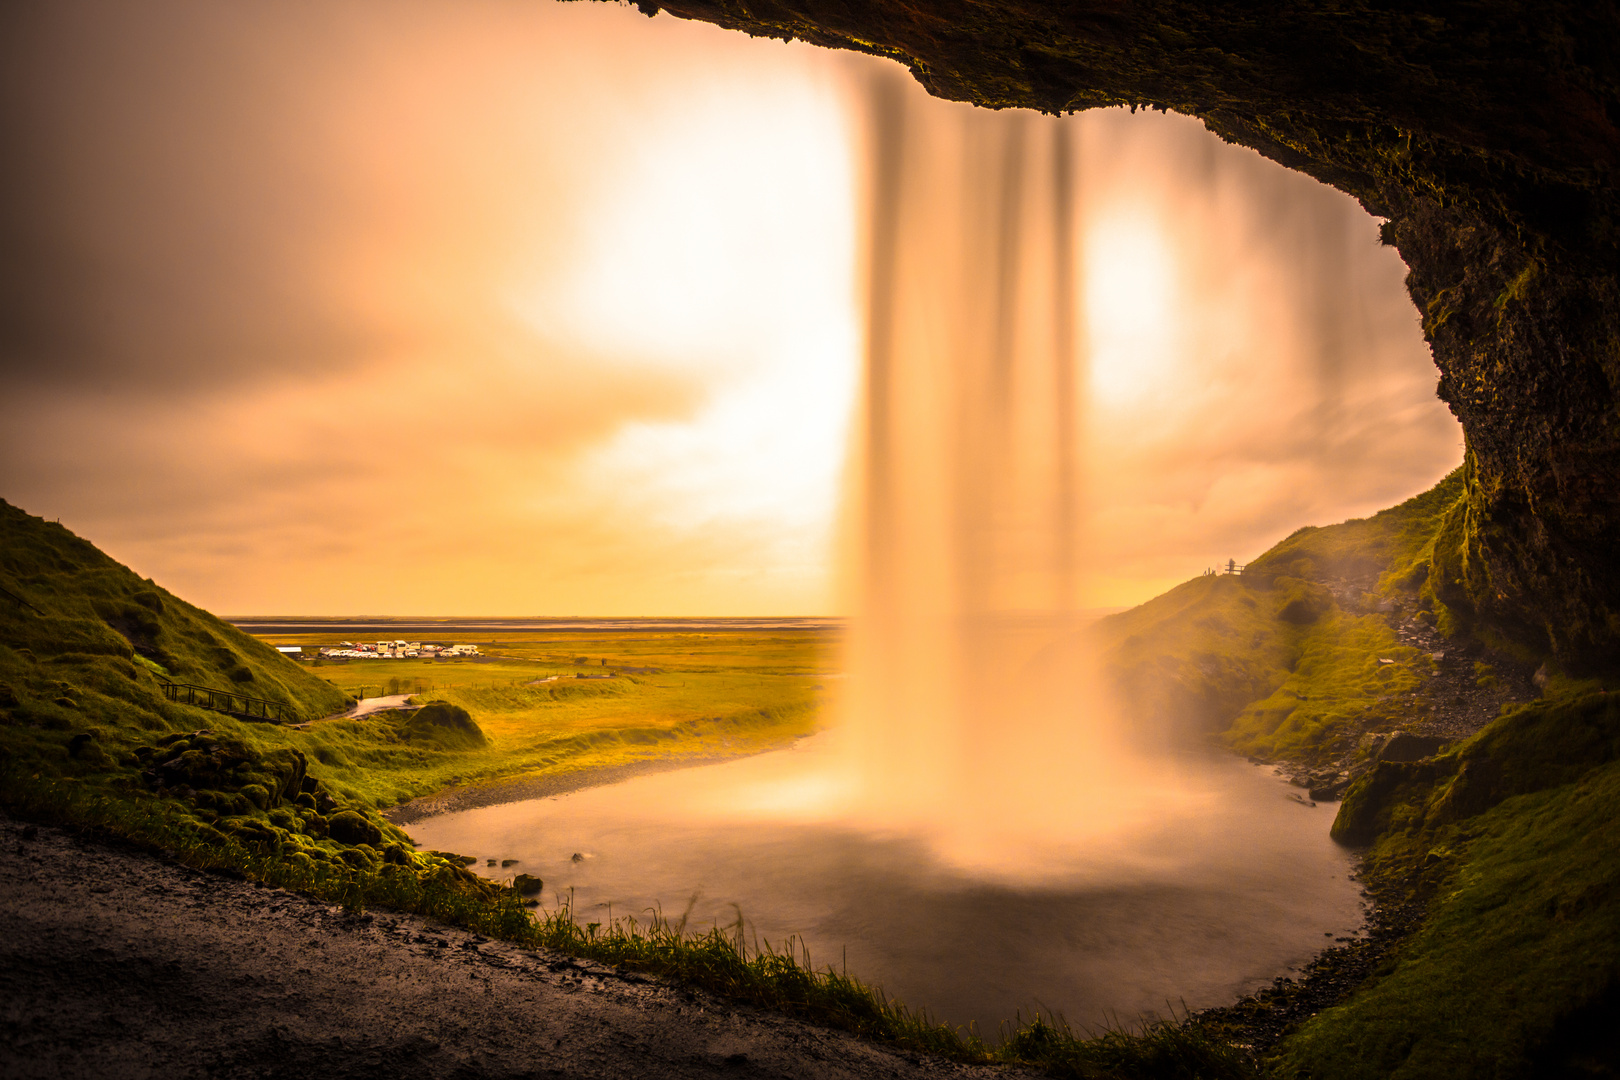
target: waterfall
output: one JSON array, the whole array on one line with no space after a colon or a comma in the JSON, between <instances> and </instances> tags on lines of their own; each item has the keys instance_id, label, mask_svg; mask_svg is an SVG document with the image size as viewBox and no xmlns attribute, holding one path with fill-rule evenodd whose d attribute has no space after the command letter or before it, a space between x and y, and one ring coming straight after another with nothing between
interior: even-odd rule
<instances>
[{"instance_id":1,"label":"waterfall","mask_svg":"<svg viewBox=\"0 0 1620 1080\"><path fill-rule=\"evenodd\" d=\"M1076 601L1085 567L1080 457L1082 373L1074 120L1015 113L917 106L898 75L875 79L870 95L871 177L859 611L852 634L847 732L867 804L891 820L937 822L959 834L1044 814L1065 826L1116 797L1125 752L1113 737L1077 632Z\"/></svg>"},{"instance_id":2,"label":"waterfall","mask_svg":"<svg viewBox=\"0 0 1620 1080\"><path fill-rule=\"evenodd\" d=\"M1193 119L1109 110L1065 118L935 101L887 69L867 81L866 372L848 580L856 585L841 730L862 822L933 828L961 858L977 862L1035 832L1087 851L1202 813L1186 756L1163 753L1165 738L1208 743L1201 719L1125 713L1109 698L1086 640L1082 608L1159 594L1232 555L1243 560L1354 498L1383 506L1380 474L1417 473L1414 489L1442 470L1455 425L1432 398L1433 379L1393 252L1378 246L1375 223L1351 199L1215 139ZM1241 537L1236 552L1200 548L1208 536Z\"/></svg>"}]
</instances>

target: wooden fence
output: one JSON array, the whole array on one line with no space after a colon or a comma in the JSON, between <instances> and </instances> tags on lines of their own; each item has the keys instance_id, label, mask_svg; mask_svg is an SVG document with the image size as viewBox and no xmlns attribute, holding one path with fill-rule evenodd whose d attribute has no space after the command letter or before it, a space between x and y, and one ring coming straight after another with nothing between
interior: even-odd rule
<instances>
[{"instance_id":1,"label":"wooden fence","mask_svg":"<svg viewBox=\"0 0 1620 1080\"><path fill-rule=\"evenodd\" d=\"M171 702L186 704L226 714L242 720L279 723L294 723L299 719L290 706L282 703L209 687L171 682L163 682L164 696Z\"/></svg>"}]
</instances>

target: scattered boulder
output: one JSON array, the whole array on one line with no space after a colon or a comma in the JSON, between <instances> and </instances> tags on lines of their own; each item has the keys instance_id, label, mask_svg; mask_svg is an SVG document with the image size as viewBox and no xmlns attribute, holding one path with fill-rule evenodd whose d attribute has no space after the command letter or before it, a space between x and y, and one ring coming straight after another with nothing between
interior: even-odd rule
<instances>
[{"instance_id":1,"label":"scattered boulder","mask_svg":"<svg viewBox=\"0 0 1620 1080\"><path fill-rule=\"evenodd\" d=\"M519 860L513 859L504 859L500 861L500 866L504 868L519 864Z\"/></svg>"},{"instance_id":2,"label":"scattered boulder","mask_svg":"<svg viewBox=\"0 0 1620 1080\"><path fill-rule=\"evenodd\" d=\"M1432 756L1437 753L1452 740L1439 736L1424 736L1407 733L1396 733L1378 750L1378 760L1394 762L1415 762Z\"/></svg>"},{"instance_id":3,"label":"scattered boulder","mask_svg":"<svg viewBox=\"0 0 1620 1080\"><path fill-rule=\"evenodd\" d=\"M1331 802L1339 800L1352 781L1353 777L1346 775L1338 777L1330 777L1314 778L1309 790L1309 797L1314 802Z\"/></svg>"},{"instance_id":4,"label":"scattered boulder","mask_svg":"<svg viewBox=\"0 0 1620 1080\"><path fill-rule=\"evenodd\" d=\"M513 886L520 895L526 897L536 897L542 892L543 882L540 878L526 874L518 874L514 880Z\"/></svg>"},{"instance_id":5,"label":"scattered boulder","mask_svg":"<svg viewBox=\"0 0 1620 1080\"><path fill-rule=\"evenodd\" d=\"M342 810L327 819L328 832L332 839L344 844L376 846L382 841L381 829L354 810Z\"/></svg>"},{"instance_id":6,"label":"scattered boulder","mask_svg":"<svg viewBox=\"0 0 1620 1080\"><path fill-rule=\"evenodd\" d=\"M576 852L571 857L571 862L576 863L584 862L584 858L583 854Z\"/></svg>"}]
</instances>

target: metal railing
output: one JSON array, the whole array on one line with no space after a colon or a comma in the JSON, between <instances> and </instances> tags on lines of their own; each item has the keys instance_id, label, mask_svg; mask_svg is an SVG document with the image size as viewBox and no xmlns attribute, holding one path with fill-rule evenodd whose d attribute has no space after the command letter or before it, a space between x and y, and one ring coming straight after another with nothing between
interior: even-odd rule
<instances>
[{"instance_id":1,"label":"metal railing","mask_svg":"<svg viewBox=\"0 0 1620 1080\"><path fill-rule=\"evenodd\" d=\"M189 705L230 715L239 719L283 723L297 722L299 718L289 705L282 703L209 687L163 681L164 695L169 701Z\"/></svg>"},{"instance_id":2,"label":"metal railing","mask_svg":"<svg viewBox=\"0 0 1620 1080\"><path fill-rule=\"evenodd\" d=\"M45 612L24 598L14 593L7 589L0 587L0 594L18 606L25 607L39 615L44 616Z\"/></svg>"}]
</instances>

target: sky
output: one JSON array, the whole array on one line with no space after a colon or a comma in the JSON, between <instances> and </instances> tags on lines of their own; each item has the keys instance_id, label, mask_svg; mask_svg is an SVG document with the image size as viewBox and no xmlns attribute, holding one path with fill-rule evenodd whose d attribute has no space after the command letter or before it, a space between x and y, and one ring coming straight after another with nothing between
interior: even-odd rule
<instances>
[{"instance_id":1,"label":"sky","mask_svg":"<svg viewBox=\"0 0 1620 1080\"><path fill-rule=\"evenodd\" d=\"M748 37L623 6L522 0L154 0L19 0L0 9L0 233L0 497L72 529L183 597L222 614L809 615L844 611L841 565L861 369L866 88L877 61ZM1436 378L1393 250L1378 247L1376 223L1345 197L1213 138L1187 118L1114 111L1081 119L1086 321L1091 604L1134 604L1230 555L1242 561L1298 527L1370 512L1426 488L1460 460L1460 434L1433 392Z\"/></svg>"}]
</instances>

